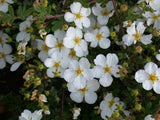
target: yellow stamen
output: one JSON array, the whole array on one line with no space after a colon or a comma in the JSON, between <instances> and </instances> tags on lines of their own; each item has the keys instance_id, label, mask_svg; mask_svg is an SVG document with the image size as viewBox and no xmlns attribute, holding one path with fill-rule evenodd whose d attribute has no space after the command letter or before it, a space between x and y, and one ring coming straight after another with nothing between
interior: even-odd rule
<instances>
[{"instance_id":1,"label":"yellow stamen","mask_svg":"<svg viewBox=\"0 0 160 120\"><path fill-rule=\"evenodd\" d=\"M77 74L77 76L82 74L83 70L80 69L80 67L76 70L75 71Z\"/></svg>"},{"instance_id":2,"label":"yellow stamen","mask_svg":"<svg viewBox=\"0 0 160 120\"><path fill-rule=\"evenodd\" d=\"M1 53L1 57L4 58L7 56L3 53Z\"/></svg>"},{"instance_id":3,"label":"yellow stamen","mask_svg":"<svg viewBox=\"0 0 160 120\"><path fill-rule=\"evenodd\" d=\"M97 33L96 36L97 39L100 40L101 40L102 36L102 34Z\"/></svg>"},{"instance_id":4,"label":"yellow stamen","mask_svg":"<svg viewBox=\"0 0 160 120\"><path fill-rule=\"evenodd\" d=\"M77 56L76 55L75 51L73 50L72 49L69 55L71 55L73 57Z\"/></svg>"},{"instance_id":5,"label":"yellow stamen","mask_svg":"<svg viewBox=\"0 0 160 120\"><path fill-rule=\"evenodd\" d=\"M96 23L92 28L95 30L95 29L99 29L99 28Z\"/></svg>"},{"instance_id":6,"label":"yellow stamen","mask_svg":"<svg viewBox=\"0 0 160 120\"><path fill-rule=\"evenodd\" d=\"M76 15L76 19L81 19L82 17L82 16L80 12L76 14L74 15Z\"/></svg>"},{"instance_id":7,"label":"yellow stamen","mask_svg":"<svg viewBox=\"0 0 160 120\"><path fill-rule=\"evenodd\" d=\"M43 45L42 48L43 51L48 51L49 48L47 47L49 46Z\"/></svg>"},{"instance_id":8,"label":"yellow stamen","mask_svg":"<svg viewBox=\"0 0 160 120\"><path fill-rule=\"evenodd\" d=\"M60 66L60 62L55 62L54 65L54 67L59 68Z\"/></svg>"},{"instance_id":9,"label":"yellow stamen","mask_svg":"<svg viewBox=\"0 0 160 120\"><path fill-rule=\"evenodd\" d=\"M109 13L106 8L103 12L102 10L102 16L107 16Z\"/></svg>"},{"instance_id":10,"label":"yellow stamen","mask_svg":"<svg viewBox=\"0 0 160 120\"><path fill-rule=\"evenodd\" d=\"M141 35L138 33L137 33L132 36L134 36L136 40L140 40Z\"/></svg>"},{"instance_id":11,"label":"yellow stamen","mask_svg":"<svg viewBox=\"0 0 160 120\"><path fill-rule=\"evenodd\" d=\"M104 66L104 72L107 73L111 73L111 67L107 67L109 66L107 64L105 68Z\"/></svg>"},{"instance_id":12,"label":"yellow stamen","mask_svg":"<svg viewBox=\"0 0 160 120\"><path fill-rule=\"evenodd\" d=\"M110 101L109 102L109 107L111 108L114 103L115 103L113 99Z\"/></svg>"},{"instance_id":13,"label":"yellow stamen","mask_svg":"<svg viewBox=\"0 0 160 120\"><path fill-rule=\"evenodd\" d=\"M76 37L74 40L75 44L80 44L78 43L82 40Z\"/></svg>"},{"instance_id":14,"label":"yellow stamen","mask_svg":"<svg viewBox=\"0 0 160 120\"><path fill-rule=\"evenodd\" d=\"M1 0L2 5L4 2L5 4L5 0Z\"/></svg>"},{"instance_id":15,"label":"yellow stamen","mask_svg":"<svg viewBox=\"0 0 160 120\"><path fill-rule=\"evenodd\" d=\"M153 83L158 80L158 77L154 74L150 74L149 77L149 81L150 79Z\"/></svg>"}]
</instances>

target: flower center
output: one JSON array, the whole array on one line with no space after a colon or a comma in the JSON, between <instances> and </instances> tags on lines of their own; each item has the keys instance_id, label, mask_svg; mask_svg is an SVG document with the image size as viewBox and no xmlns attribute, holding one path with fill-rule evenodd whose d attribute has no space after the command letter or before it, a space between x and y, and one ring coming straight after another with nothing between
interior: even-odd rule
<instances>
[{"instance_id":1,"label":"flower center","mask_svg":"<svg viewBox=\"0 0 160 120\"><path fill-rule=\"evenodd\" d=\"M77 76L81 75L83 71L83 70L80 69L80 67L76 70L75 71L77 74Z\"/></svg>"},{"instance_id":2,"label":"flower center","mask_svg":"<svg viewBox=\"0 0 160 120\"><path fill-rule=\"evenodd\" d=\"M104 72L106 73L110 73L111 68L110 66L109 68L107 64L105 68L104 66Z\"/></svg>"},{"instance_id":3,"label":"flower center","mask_svg":"<svg viewBox=\"0 0 160 120\"><path fill-rule=\"evenodd\" d=\"M154 21L157 21L159 17L160 16L158 16L154 14L152 18L153 18Z\"/></svg>"},{"instance_id":4,"label":"flower center","mask_svg":"<svg viewBox=\"0 0 160 120\"><path fill-rule=\"evenodd\" d=\"M158 77L154 74L150 74L149 77L149 81L150 79L153 83L158 80Z\"/></svg>"},{"instance_id":5,"label":"flower center","mask_svg":"<svg viewBox=\"0 0 160 120\"><path fill-rule=\"evenodd\" d=\"M92 28L95 30L95 29L99 29L99 28L96 23Z\"/></svg>"},{"instance_id":6,"label":"flower center","mask_svg":"<svg viewBox=\"0 0 160 120\"><path fill-rule=\"evenodd\" d=\"M74 40L75 44L80 44L78 43L82 40L76 37Z\"/></svg>"},{"instance_id":7,"label":"flower center","mask_svg":"<svg viewBox=\"0 0 160 120\"><path fill-rule=\"evenodd\" d=\"M102 16L107 16L109 13L106 8L103 12L102 10Z\"/></svg>"},{"instance_id":8,"label":"flower center","mask_svg":"<svg viewBox=\"0 0 160 120\"><path fill-rule=\"evenodd\" d=\"M60 44L57 40L57 44L58 45L54 46L59 48L59 51L61 51L61 50L63 46L63 45L60 41Z\"/></svg>"},{"instance_id":9,"label":"flower center","mask_svg":"<svg viewBox=\"0 0 160 120\"><path fill-rule=\"evenodd\" d=\"M137 33L133 35L137 41L138 40L139 40L141 35L138 33Z\"/></svg>"},{"instance_id":10,"label":"flower center","mask_svg":"<svg viewBox=\"0 0 160 120\"><path fill-rule=\"evenodd\" d=\"M5 4L5 0L1 0L2 5L4 2Z\"/></svg>"},{"instance_id":11,"label":"flower center","mask_svg":"<svg viewBox=\"0 0 160 120\"><path fill-rule=\"evenodd\" d=\"M111 108L114 103L115 103L113 99L110 101L109 102L109 107Z\"/></svg>"},{"instance_id":12,"label":"flower center","mask_svg":"<svg viewBox=\"0 0 160 120\"><path fill-rule=\"evenodd\" d=\"M1 53L1 57L4 58L7 56L3 53Z\"/></svg>"},{"instance_id":13,"label":"flower center","mask_svg":"<svg viewBox=\"0 0 160 120\"><path fill-rule=\"evenodd\" d=\"M80 12L76 14L74 15L76 15L76 19L81 19L82 17L82 16Z\"/></svg>"},{"instance_id":14,"label":"flower center","mask_svg":"<svg viewBox=\"0 0 160 120\"><path fill-rule=\"evenodd\" d=\"M102 36L102 34L97 33L96 36L97 39L100 40L101 40Z\"/></svg>"},{"instance_id":15,"label":"flower center","mask_svg":"<svg viewBox=\"0 0 160 120\"><path fill-rule=\"evenodd\" d=\"M60 62L55 62L54 65L55 68L59 68L60 66Z\"/></svg>"},{"instance_id":16,"label":"flower center","mask_svg":"<svg viewBox=\"0 0 160 120\"><path fill-rule=\"evenodd\" d=\"M72 58L76 56L76 54L74 50L71 50L70 54L68 55L71 55Z\"/></svg>"},{"instance_id":17,"label":"flower center","mask_svg":"<svg viewBox=\"0 0 160 120\"><path fill-rule=\"evenodd\" d=\"M55 77L59 77L60 76L60 72L57 71L54 73Z\"/></svg>"},{"instance_id":18,"label":"flower center","mask_svg":"<svg viewBox=\"0 0 160 120\"><path fill-rule=\"evenodd\" d=\"M48 51L48 46L44 45L42 47L43 51Z\"/></svg>"}]
</instances>

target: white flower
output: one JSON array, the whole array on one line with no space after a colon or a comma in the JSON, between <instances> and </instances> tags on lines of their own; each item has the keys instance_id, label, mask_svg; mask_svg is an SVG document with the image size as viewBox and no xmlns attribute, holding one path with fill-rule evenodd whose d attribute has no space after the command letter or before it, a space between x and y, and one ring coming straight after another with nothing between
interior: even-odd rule
<instances>
[{"instance_id":1,"label":"white flower","mask_svg":"<svg viewBox=\"0 0 160 120\"><path fill-rule=\"evenodd\" d=\"M86 8L82 7L81 3L79 2L73 2L70 6L71 12L66 12L64 16L64 19L68 22L73 22L74 20L75 25L80 29L82 29L82 26L86 27L87 29L90 25L90 21L88 17L86 16L89 16L91 12L90 8Z\"/></svg>"},{"instance_id":2,"label":"white flower","mask_svg":"<svg viewBox=\"0 0 160 120\"><path fill-rule=\"evenodd\" d=\"M12 72L17 70L23 62L21 61L13 63L10 69L11 72L12 70Z\"/></svg>"},{"instance_id":3,"label":"white flower","mask_svg":"<svg viewBox=\"0 0 160 120\"><path fill-rule=\"evenodd\" d=\"M114 9L112 1L109 1L106 5L106 7L104 8L101 7L100 4L96 3L96 6L92 7L92 11L95 16L97 16L97 20L99 24L104 25L106 25L108 22L109 18L113 16L114 12Z\"/></svg>"},{"instance_id":4,"label":"white flower","mask_svg":"<svg viewBox=\"0 0 160 120\"><path fill-rule=\"evenodd\" d=\"M110 43L111 43L109 39L108 40L107 36L108 38L110 33L108 27L107 26L103 26L99 29L97 29L91 32L92 33L89 32L85 33L84 37L86 41L91 42L90 46L95 48L96 47L99 45L101 48L106 49L110 47Z\"/></svg>"},{"instance_id":5,"label":"white flower","mask_svg":"<svg viewBox=\"0 0 160 120\"><path fill-rule=\"evenodd\" d=\"M68 67L69 61L70 60L61 54L58 53L60 52L54 52L56 53L52 54L51 58L49 58L45 59L44 64L47 68L48 66L47 72L47 76L51 78L58 77L63 77L64 70Z\"/></svg>"},{"instance_id":6,"label":"white flower","mask_svg":"<svg viewBox=\"0 0 160 120\"><path fill-rule=\"evenodd\" d=\"M125 34L122 38L123 41L125 45L129 46L134 43L135 45L137 41L141 42L146 45L151 43L152 41L151 42L152 34L146 35L143 34L146 28L143 24L143 22L138 22L137 26L136 26L135 21L131 26L127 28L127 34ZM135 25L136 27L135 29Z\"/></svg>"},{"instance_id":7,"label":"white flower","mask_svg":"<svg viewBox=\"0 0 160 120\"><path fill-rule=\"evenodd\" d=\"M8 34L7 34L0 30L0 44L5 44L6 43L8 38L9 38Z\"/></svg>"},{"instance_id":8,"label":"white flower","mask_svg":"<svg viewBox=\"0 0 160 120\"><path fill-rule=\"evenodd\" d=\"M117 105L119 102L119 98L117 97L114 98L112 95L112 93L108 93L105 97L103 101L101 101L100 105L101 113L101 117L105 120L107 120L106 116L109 117L111 117L115 110L116 110L117 106Z\"/></svg>"},{"instance_id":9,"label":"white flower","mask_svg":"<svg viewBox=\"0 0 160 120\"><path fill-rule=\"evenodd\" d=\"M145 116L144 120L154 120L156 119L151 117L153 116L149 114L150 115Z\"/></svg>"},{"instance_id":10,"label":"white flower","mask_svg":"<svg viewBox=\"0 0 160 120\"><path fill-rule=\"evenodd\" d=\"M145 0L148 5L149 3L149 5L152 9L156 10L160 9L160 4L159 0Z\"/></svg>"},{"instance_id":11,"label":"white flower","mask_svg":"<svg viewBox=\"0 0 160 120\"><path fill-rule=\"evenodd\" d=\"M40 39L36 39L37 43L38 41L37 46L38 50L40 50L40 53L39 51L38 56L43 63L44 61L48 56L48 52L49 48L45 43L46 42Z\"/></svg>"},{"instance_id":12,"label":"white flower","mask_svg":"<svg viewBox=\"0 0 160 120\"><path fill-rule=\"evenodd\" d=\"M82 31L80 31L82 30L77 28L71 27L69 27L66 34L66 37L65 37L63 42L64 46L71 49L72 48L76 51L76 55L79 57L85 56L84 55L84 53L87 53L85 52L89 50L88 49L87 42L86 41L82 39L83 35Z\"/></svg>"},{"instance_id":13,"label":"white flower","mask_svg":"<svg viewBox=\"0 0 160 120\"><path fill-rule=\"evenodd\" d=\"M81 109L79 108L73 108L73 112L72 110L73 114L73 119L75 119L73 120L78 119L78 117L80 114Z\"/></svg>"},{"instance_id":14,"label":"white flower","mask_svg":"<svg viewBox=\"0 0 160 120\"><path fill-rule=\"evenodd\" d=\"M17 42L21 41L28 42L30 40L30 36L29 29L30 28L32 23L34 22L31 20L33 16L29 16L24 22L20 23L19 27L19 31L21 31L17 34L16 39Z\"/></svg>"},{"instance_id":15,"label":"white flower","mask_svg":"<svg viewBox=\"0 0 160 120\"><path fill-rule=\"evenodd\" d=\"M6 62L8 62L10 64L14 63L13 62L13 56L9 54L12 52L12 48L9 44L5 44L1 45L0 43L0 69L2 69L6 66Z\"/></svg>"},{"instance_id":16,"label":"white flower","mask_svg":"<svg viewBox=\"0 0 160 120\"><path fill-rule=\"evenodd\" d=\"M84 88L78 89L77 89L73 83L68 83L67 85L68 89L71 93L70 96L72 100L78 103L81 103L83 101L83 97L84 99L86 102L86 103L91 104L95 103L97 99L97 94L94 92L98 90L99 86L99 82L97 80L93 79L94 80L89 80L86 82L86 86Z\"/></svg>"},{"instance_id":17,"label":"white flower","mask_svg":"<svg viewBox=\"0 0 160 120\"><path fill-rule=\"evenodd\" d=\"M81 58L79 61L75 60L73 60L70 62L69 69L66 69L64 73L64 78L67 82L71 83L72 82L77 89L81 89L85 87L86 85L86 80L91 80L93 78L92 75L90 68L90 64L87 58Z\"/></svg>"},{"instance_id":18,"label":"white flower","mask_svg":"<svg viewBox=\"0 0 160 120\"><path fill-rule=\"evenodd\" d=\"M113 81L112 75L117 78L121 77L120 76L118 73L119 71L119 67L121 66L117 65L119 60L118 59L117 55L113 53L114 54L108 53L106 57L105 56L101 54L97 55L96 59L94 59L94 62L96 66L94 67L93 71L94 77L99 78L101 79L99 80L100 84L104 87L107 87L111 85Z\"/></svg>"},{"instance_id":19,"label":"white flower","mask_svg":"<svg viewBox=\"0 0 160 120\"><path fill-rule=\"evenodd\" d=\"M135 78L138 83L142 83L143 88L146 90L151 90L153 88L154 91L158 94L160 94L160 87L157 85L160 85L160 68L158 68L158 67L155 63L151 62L147 63L144 67L144 70L141 70L143 69L137 71L135 74Z\"/></svg>"},{"instance_id":20,"label":"white flower","mask_svg":"<svg viewBox=\"0 0 160 120\"><path fill-rule=\"evenodd\" d=\"M37 110L32 113L28 110L26 108L21 114L21 116L19 116L19 120L41 120L42 116L42 111L44 110L41 110L37 111Z\"/></svg>"},{"instance_id":21,"label":"white flower","mask_svg":"<svg viewBox=\"0 0 160 120\"><path fill-rule=\"evenodd\" d=\"M11 0L0 0L0 11L2 11L6 13L8 10L8 3L11 4L15 3Z\"/></svg>"},{"instance_id":22,"label":"white flower","mask_svg":"<svg viewBox=\"0 0 160 120\"><path fill-rule=\"evenodd\" d=\"M40 94L39 97L39 101L42 102L48 102L47 99L47 98L44 94Z\"/></svg>"},{"instance_id":23,"label":"white flower","mask_svg":"<svg viewBox=\"0 0 160 120\"><path fill-rule=\"evenodd\" d=\"M143 15L147 20L147 24L149 27L152 23L153 25L154 23L153 28L160 29L160 10L158 10L154 12L146 11Z\"/></svg>"},{"instance_id":24,"label":"white flower","mask_svg":"<svg viewBox=\"0 0 160 120\"><path fill-rule=\"evenodd\" d=\"M70 51L63 45L63 39L65 35L65 31L61 30L57 30L54 32L54 36L53 34L49 34L46 36L46 40L45 41L46 45L50 48L48 51L48 55L50 56L55 52L59 52L61 54L67 53L66 54Z\"/></svg>"},{"instance_id":25,"label":"white flower","mask_svg":"<svg viewBox=\"0 0 160 120\"><path fill-rule=\"evenodd\" d=\"M156 54L156 58L159 62L160 60L160 54L158 54ZM159 48L159 53L160 53L160 49Z\"/></svg>"}]
</instances>

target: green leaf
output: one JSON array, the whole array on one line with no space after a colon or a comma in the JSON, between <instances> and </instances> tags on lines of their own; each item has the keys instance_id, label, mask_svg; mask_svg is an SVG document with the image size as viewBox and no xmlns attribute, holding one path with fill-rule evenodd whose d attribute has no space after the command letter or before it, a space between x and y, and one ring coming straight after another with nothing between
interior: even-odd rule
<instances>
[{"instance_id":1,"label":"green leaf","mask_svg":"<svg viewBox=\"0 0 160 120\"><path fill-rule=\"evenodd\" d=\"M8 9L8 10L12 17L13 15L14 17L14 10L11 4L10 6L9 4Z\"/></svg>"}]
</instances>

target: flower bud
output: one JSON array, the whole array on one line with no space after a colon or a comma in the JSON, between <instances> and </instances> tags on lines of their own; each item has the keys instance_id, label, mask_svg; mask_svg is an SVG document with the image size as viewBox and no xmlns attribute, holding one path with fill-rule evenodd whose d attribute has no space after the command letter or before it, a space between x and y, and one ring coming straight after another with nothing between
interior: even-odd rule
<instances>
[{"instance_id":1,"label":"flower bud","mask_svg":"<svg viewBox=\"0 0 160 120\"><path fill-rule=\"evenodd\" d=\"M25 81L24 84L24 86L28 88L30 86L30 82L29 81Z\"/></svg>"},{"instance_id":2,"label":"flower bud","mask_svg":"<svg viewBox=\"0 0 160 120\"><path fill-rule=\"evenodd\" d=\"M143 50L144 49L140 46L137 46L135 49L136 53L142 54L141 53Z\"/></svg>"},{"instance_id":3,"label":"flower bud","mask_svg":"<svg viewBox=\"0 0 160 120\"><path fill-rule=\"evenodd\" d=\"M124 12L128 10L128 6L126 4L122 4L120 7L120 9L123 13Z\"/></svg>"},{"instance_id":4,"label":"flower bud","mask_svg":"<svg viewBox=\"0 0 160 120\"><path fill-rule=\"evenodd\" d=\"M34 81L34 85L37 86L41 85L41 79L39 78L35 78Z\"/></svg>"},{"instance_id":5,"label":"flower bud","mask_svg":"<svg viewBox=\"0 0 160 120\"><path fill-rule=\"evenodd\" d=\"M141 104L136 104L135 107L136 110L139 111L143 108L142 107Z\"/></svg>"},{"instance_id":6,"label":"flower bud","mask_svg":"<svg viewBox=\"0 0 160 120\"><path fill-rule=\"evenodd\" d=\"M120 117L120 113L115 111L113 114L113 118L116 119Z\"/></svg>"}]
</instances>

